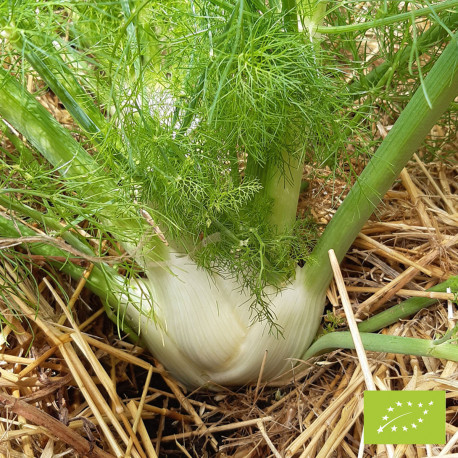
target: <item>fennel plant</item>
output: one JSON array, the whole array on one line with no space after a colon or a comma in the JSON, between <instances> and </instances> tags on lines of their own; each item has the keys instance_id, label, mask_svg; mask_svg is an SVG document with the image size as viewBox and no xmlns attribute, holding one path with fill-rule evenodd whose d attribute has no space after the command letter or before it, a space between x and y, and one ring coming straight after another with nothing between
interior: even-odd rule
<instances>
[{"instance_id":1,"label":"fennel plant","mask_svg":"<svg viewBox=\"0 0 458 458\"><path fill-rule=\"evenodd\" d=\"M135 262L113 265L98 260L87 284L105 302L109 315L124 331L136 336L180 380L193 387L209 383L233 385L256 380L266 350L265 379L275 377L308 350L318 327L332 273L326 253L333 247L340 260L399 173L456 96L458 50L455 32L457 17L452 11L458 1L450 0L433 5L420 2L377 2L359 18L353 9L355 2L224 0L155 2L121 1L106 2L10 2L1 7L2 53L0 104L3 131L13 147L3 149L0 233L4 238L34 235L16 216L39 222L51 235L61 238L84 257L102 256L77 227L84 220L93 239L108 239L114 248L119 243ZM305 162L337 170L341 164L372 154L370 136L363 123L375 104L393 89L410 98L404 109L320 238L312 219L296 220L296 211ZM391 351L427 354L458 360L458 351L447 341L433 348L426 342L400 339ZM36 98L49 87L73 118L73 132L59 124ZM378 30L383 62L370 71L360 62L366 29ZM28 246L33 253L65 257L64 249L42 243ZM58 267L78 279L83 269L67 261ZM414 84L394 84L408 66ZM428 30L418 38L419 17L429 17ZM382 335L370 349L384 350ZM430 53L426 66L419 60L422 53ZM353 158L348 143L355 142ZM442 42L440 56L433 53ZM128 274L117 273L121 264Z\"/></svg>"}]
</instances>

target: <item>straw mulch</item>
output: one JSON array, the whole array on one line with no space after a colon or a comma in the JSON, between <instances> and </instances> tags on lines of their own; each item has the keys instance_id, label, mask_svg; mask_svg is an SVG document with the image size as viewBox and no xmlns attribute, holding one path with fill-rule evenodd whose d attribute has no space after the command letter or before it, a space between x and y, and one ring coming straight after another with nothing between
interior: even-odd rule
<instances>
[{"instance_id":1,"label":"straw mulch","mask_svg":"<svg viewBox=\"0 0 458 458\"><path fill-rule=\"evenodd\" d=\"M32 269L37 283L31 282L23 272L4 262L0 274L2 289L0 308L6 319L0 337L0 457L112 456L127 457L179 456L184 457L357 457L360 446L363 424L363 392L366 388L361 362L354 351L341 350L301 363L281 379L217 393L201 390L191 393L174 381L153 358L121 338L115 326L105 316L100 302L83 287L91 269L76 283L55 271L42 260L35 257ZM456 167L439 162L426 164L415 157L353 245L340 267L356 319L361 320L408 297L430 295L425 290L458 272L458 213ZM394 448L395 457L451 456L458 451L458 363L430 358L366 352L373 382L379 390L445 390L447 399L446 425L447 445L399 445ZM453 294L432 293L437 300L436 304L384 329L382 333L431 339L439 337L455 325L457 317ZM338 202L333 202L324 171L315 175L300 202L299 209L309 208L319 224L326 225ZM344 328L347 324L338 290L333 282L328 292L329 301L323 327ZM364 447L364 457L387 456L386 446ZM21 294L5 286L12 282L20 287ZM25 317L20 321L12 315L11 308ZM70 300L64 302L61 288L67 292Z\"/></svg>"}]
</instances>

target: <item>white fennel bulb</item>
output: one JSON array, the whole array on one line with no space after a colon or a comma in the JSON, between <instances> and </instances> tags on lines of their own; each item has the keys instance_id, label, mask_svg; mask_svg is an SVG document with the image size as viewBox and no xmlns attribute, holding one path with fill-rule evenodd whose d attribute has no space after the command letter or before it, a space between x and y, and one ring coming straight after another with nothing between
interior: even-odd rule
<instances>
[{"instance_id":1,"label":"white fennel bulb","mask_svg":"<svg viewBox=\"0 0 458 458\"><path fill-rule=\"evenodd\" d=\"M205 385L240 385L255 381L259 375L264 354L268 351L263 377L267 380L280 374L292 366L294 358L299 358L311 343L317 329L325 296L324 290L314 292L304 281L305 271L298 267L293 282L277 294L272 287L271 294L271 309L275 316L275 322L282 328L282 336L271 334L266 323L250 320L250 297L241 291L236 282L209 273L201 269L187 256L171 255L170 263L174 274L160 267L149 268L147 280L137 280L131 287L129 299L124 295L125 318L139 333L143 342L156 358L161 361L174 377L190 387Z\"/></svg>"}]
</instances>

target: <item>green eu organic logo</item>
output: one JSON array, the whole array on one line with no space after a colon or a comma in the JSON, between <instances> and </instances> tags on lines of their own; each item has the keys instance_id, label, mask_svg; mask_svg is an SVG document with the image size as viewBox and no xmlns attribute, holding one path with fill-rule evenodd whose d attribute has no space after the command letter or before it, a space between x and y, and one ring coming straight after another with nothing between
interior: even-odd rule
<instances>
[{"instance_id":1,"label":"green eu organic logo","mask_svg":"<svg viewBox=\"0 0 458 458\"><path fill-rule=\"evenodd\" d=\"M369 444L445 444L445 407L445 391L364 391L364 443Z\"/></svg>"}]
</instances>

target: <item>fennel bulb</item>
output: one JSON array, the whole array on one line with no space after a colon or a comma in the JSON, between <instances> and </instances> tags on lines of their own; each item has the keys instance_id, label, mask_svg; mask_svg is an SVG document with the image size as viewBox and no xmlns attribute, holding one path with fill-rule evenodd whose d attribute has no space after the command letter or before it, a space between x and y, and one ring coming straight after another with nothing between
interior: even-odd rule
<instances>
[{"instance_id":1,"label":"fennel bulb","mask_svg":"<svg viewBox=\"0 0 458 458\"><path fill-rule=\"evenodd\" d=\"M161 267L149 268L147 279L139 279L131 286L130 297L124 296L122 302L126 321L136 326L142 341L176 378L188 386L194 387L211 384L222 385L241 385L257 380L264 355L268 351L262 378L270 379L281 374L294 364L290 358L300 358L311 342L318 326L326 291L315 291L305 282L306 269L296 268L296 278L279 293L272 287L268 292L276 322L281 327L282 335L278 336L271 332L265 322L252 321L248 304L250 296L241 290L235 280L223 278L198 268L188 256L172 255L169 264L172 273Z\"/></svg>"}]
</instances>

